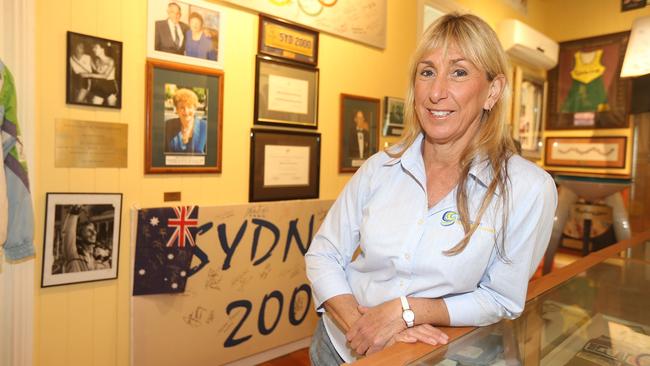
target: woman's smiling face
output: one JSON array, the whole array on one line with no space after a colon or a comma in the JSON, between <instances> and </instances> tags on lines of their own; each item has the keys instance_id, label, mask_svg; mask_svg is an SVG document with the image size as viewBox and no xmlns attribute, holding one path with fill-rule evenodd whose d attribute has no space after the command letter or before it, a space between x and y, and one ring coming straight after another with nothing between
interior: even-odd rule
<instances>
[{"instance_id":1,"label":"woman's smiling face","mask_svg":"<svg viewBox=\"0 0 650 366\"><path fill-rule=\"evenodd\" d=\"M442 144L461 140L467 142L473 137L478 129L484 108L489 109L488 97L490 85L485 72L471 62L453 45L449 45L446 51L440 47L428 53L419 61L416 69L415 86L415 108L418 119L427 139L432 142Z\"/></svg>"}]
</instances>

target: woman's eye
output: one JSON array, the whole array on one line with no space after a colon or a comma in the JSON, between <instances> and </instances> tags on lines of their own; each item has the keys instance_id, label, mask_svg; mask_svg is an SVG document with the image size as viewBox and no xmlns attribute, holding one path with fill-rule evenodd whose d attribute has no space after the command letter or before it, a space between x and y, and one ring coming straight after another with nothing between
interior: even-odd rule
<instances>
[{"instance_id":1,"label":"woman's eye","mask_svg":"<svg viewBox=\"0 0 650 366\"><path fill-rule=\"evenodd\" d=\"M433 70L429 69L424 69L420 71L420 76L425 77L430 77L434 75L434 74Z\"/></svg>"},{"instance_id":2,"label":"woman's eye","mask_svg":"<svg viewBox=\"0 0 650 366\"><path fill-rule=\"evenodd\" d=\"M453 71L452 74L455 77L460 77L467 76L468 74L466 70L461 69L457 69Z\"/></svg>"}]
</instances>

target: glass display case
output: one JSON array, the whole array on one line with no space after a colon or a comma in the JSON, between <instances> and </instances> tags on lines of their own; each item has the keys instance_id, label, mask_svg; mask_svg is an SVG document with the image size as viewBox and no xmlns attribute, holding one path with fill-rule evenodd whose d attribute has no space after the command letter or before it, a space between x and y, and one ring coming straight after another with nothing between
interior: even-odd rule
<instances>
[{"instance_id":1,"label":"glass display case","mask_svg":"<svg viewBox=\"0 0 650 366\"><path fill-rule=\"evenodd\" d=\"M478 328L446 346L439 348L408 364L417 366L434 365L560 365L599 366L650 365L650 241L646 241L605 259L540 295L528 301L524 313L515 321L505 320L491 326Z\"/></svg>"}]
</instances>

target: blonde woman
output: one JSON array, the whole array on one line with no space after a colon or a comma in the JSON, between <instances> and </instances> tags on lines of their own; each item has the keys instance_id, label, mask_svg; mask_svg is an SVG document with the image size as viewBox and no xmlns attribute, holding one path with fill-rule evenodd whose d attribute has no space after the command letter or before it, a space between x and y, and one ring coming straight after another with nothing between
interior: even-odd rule
<instances>
[{"instance_id":1,"label":"blonde woman","mask_svg":"<svg viewBox=\"0 0 650 366\"><path fill-rule=\"evenodd\" d=\"M481 19L472 15L449 14L436 21L425 33L413 56L405 108L406 135L399 145L370 157L351 179L335 202L315 237L306 256L307 274L311 282L318 310L325 313L314 334L310 355L314 365L333 365L375 352L396 341L411 342L446 343L448 337L434 326L479 326L518 316L523 310L528 281L544 253L549 240L557 198L554 182L546 172L517 155L506 125L508 61L494 31Z\"/></svg>"}]
</instances>

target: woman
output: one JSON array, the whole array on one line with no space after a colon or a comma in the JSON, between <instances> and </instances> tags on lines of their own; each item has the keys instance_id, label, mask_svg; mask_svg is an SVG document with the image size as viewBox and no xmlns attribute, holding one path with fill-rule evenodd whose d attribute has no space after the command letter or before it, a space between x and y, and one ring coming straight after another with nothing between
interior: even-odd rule
<instances>
[{"instance_id":1,"label":"woman","mask_svg":"<svg viewBox=\"0 0 650 366\"><path fill-rule=\"evenodd\" d=\"M95 43L92 48L94 56L92 66L94 71L89 74L83 74L83 77L92 78L90 93L92 94L91 103L97 105L102 105L105 103L110 106L115 106L117 103L118 88L115 76L116 67L114 59L106 54L106 50L105 46L99 43Z\"/></svg>"},{"instance_id":2,"label":"woman","mask_svg":"<svg viewBox=\"0 0 650 366\"><path fill-rule=\"evenodd\" d=\"M523 311L528 280L542 256L549 240L557 198L554 182L547 173L516 154L506 126L508 61L494 31L481 19L472 15L449 14L439 19L425 32L413 58L405 107L406 132L402 141L392 149L371 156L352 178L334 204L313 240L306 256L307 274L312 284L317 308L325 313L314 334L310 355L314 365L327 365L353 361L357 357L375 352L396 341L411 342L446 343L448 337L434 326L488 325L504 318L515 318Z\"/></svg>"},{"instance_id":3,"label":"woman","mask_svg":"<svg viewBox=\"0 0 650 366\"><path fill-rule=\"evenodd\" d=\"M165 129L166 152L175 153L206 154L207 126L207 122L195 114L199 103L197 95L192 90L181 88L176 91L173 97L173 100L178 118L174 118L167 121Z\"/></svg>"},{"instance_id":4,"label":"woman","mask_svg":"<svg viewBox=\"0 0 650 366\"><path fill-rule=\"evenodd\" d=\"M98 246L97 237L97 231L94 224L90 221L80 221L79 217L82 209L81 205L74 205L70 209L63 223L62 228L63 258L64 259L63 268L63 273L69 273L101 269L106 267L100 262L96 262L95 257L95 250Z\"/></svg>"},{"instance_id":5,"label":"woman","mask_svg":"<svg viewBox=\"0 0 650 366\"><path fill-rule=\"evenodd\" d=\"M185 55L200 58L212 60L216 60L216 54L211 37L210 37L208 32L203 28L203 19L201 15L193 11L189 16L189 29L186 33L185 37L186 41L185 46Z\"/></svg>"}]
</instances>

